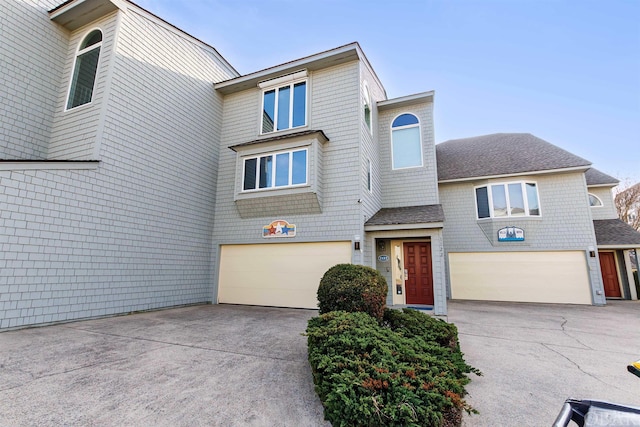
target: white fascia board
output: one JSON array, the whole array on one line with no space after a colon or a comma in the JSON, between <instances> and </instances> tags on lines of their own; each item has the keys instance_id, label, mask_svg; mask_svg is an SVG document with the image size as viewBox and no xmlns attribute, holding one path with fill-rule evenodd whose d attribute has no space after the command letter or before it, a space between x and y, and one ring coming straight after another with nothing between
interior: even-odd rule
<instances>
[{"instance_id":1,"label":"white fascia board","mask_svg":"<svg viewBox=\"0 0 640 427\"><path fill-rule=\"evenodd\" d=\"M435 91L431 91L423 92L392 99L378 102L377 104L378 110L384 110L388 109L401 107L414 104L428 102L433 102L435 93Z\"/></svg>"},{"instance_id":2,"label":"white fascia board","mask_svg":"<svg viewBox=\"0 0 640 427\"><path fill-rule=\"evenodd\" d=\"M440 184L461 182L494 179L499 179L522 176L541 175L559 173L564 173L580 171L585 171L591 167L587 165L585 166L573 167L569 168L555 169L548 170L530 171L496 175L479 176L460 178L445 180L439 180L438 183Z\"/></svg>"},{"instance_id":3,"label":"white fascia board","mask_svg":"<svg viewBox=\"0 0 640 427\"><path fill-rule=\"evenodd\" d=\"M609 183L607 184L603 184L587 185L588 188L612 188L620 184L618 183Z\"/></svg>"},{"instance_id":4,"label":"white fascia board","mask_svg":"<svg viewBox=\"0 0 640 427\"><path fill-rule=\"evenodd\" d=\"M390 231L403 230L426 229L443 228L443 222L435 222L431 223L404 224L375 225L365 225L364 230L368 232L375 231Z\"/></svg>"},{"instance_id":5,"label":"white fascia board","mask_svg":"<svg viewBox=\"0 0 640 427\"><path fill-rule=\"evenodd\" d=\"M275 86L280 85L284 83L290 83L300 79L303 79L307 77L307 70L302 70L297 72L296 72L277 78L263 81L258 83L258 87L263 88Z\"/></svg>"},{"instance_id":6,"label":"white fascia board","mask_svg":"<svg viewBox=\"0 0 640 427\"><path fill-rule=\"evenodd\" d=\"M92 160L88 161L0 161L0 171L27 170L94 170L98 168L100 162L97 160Z\"/></svg>"},{"instance_id":7,"label":"white fascia board","mask_svg":"<svg viewBox=\"0 0 640 427\"><path fill-rule=\"evenodd\" d=\"M249 74L214 84L215 89L224 94L231 93L252 87L256 87L258 83L303 69L308 69L312 71L316 69L320 69L357 59L361 53L356 42L347 45L316 54L282 64Z\"/></svg>"},{"instance_id":8,"label":"white fascia board","mask_svg":"<svg viewBox=\"0 0 640 427\"><path fill-rule=\"evenodd\" d=\"M620 245L597 245L598 250L599 249L617 249L621 250L630 249L640 249L640 244L622 244Z\"/></svg>"}]
</instances>

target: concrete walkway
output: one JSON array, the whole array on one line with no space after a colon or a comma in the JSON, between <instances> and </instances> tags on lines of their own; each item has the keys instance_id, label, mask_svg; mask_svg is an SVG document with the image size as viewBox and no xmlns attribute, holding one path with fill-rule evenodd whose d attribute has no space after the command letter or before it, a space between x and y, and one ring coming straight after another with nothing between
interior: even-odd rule
<instances>
[{"instance_id":1,"label":"concrete walkway","mask_svg":"<svg viewBox=\"0 0 640 427\"><path fill-rule=\"evenodd\" d=\"M322 406L314 391L306 350L306 338L301 335L309 318L317 315L317 311L221 305L206 305L0 333L0 426L317 426L328 425L323 419Z\"/></svg>"},{"instance_id":2,"label":"concrete walkway","mask_svg":"<svg viewBox=\"0 0 640 427\"><path fill-rule=\"evenodd\" d=\"M0 426L325 426L321 404L315 393L307 359L306 338L301 335L309 318L317 315L317 311L222 305L209 305L168 310L0 333ZM461 345L467 362L483 371L484 377L472 377L467 400L482 413L464 418L465 426L550 426L567 397L601 399L640 406L640 379L626 372L626 364L640 357L640 304L635 302L611 302L607 307L469 302L449 302L449 320L458 326Z\"/></svg>"},{"instance_id":3,"label":"concrete walkway","mask_svg":"<svg viewBox=\"0 0 640 427\"><path fill-rule=\"evenodd\" d=\"M481 414L465 417L465 426L548 426L552 424L566 398L603 400L640 407L640 379L627 372L626 365L640 358L640 303L631 301L609 301L606 307L530 304L469 302L449 301L449 321L457 324L461 347L467 362L483 371L484 377L472 376L472 382L467 386L468 400Z\"/></svg>"}]
</instances>

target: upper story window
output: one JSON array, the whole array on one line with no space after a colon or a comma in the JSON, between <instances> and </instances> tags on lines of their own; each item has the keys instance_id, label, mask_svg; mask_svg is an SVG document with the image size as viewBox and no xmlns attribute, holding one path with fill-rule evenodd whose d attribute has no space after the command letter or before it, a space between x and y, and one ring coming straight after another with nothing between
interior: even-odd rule
<instances>
[{"instance_id":1,"label":"upper story window","mask_svg":"<svg viewBox=\"0 0 640 427\"><path fill-rule=\"evenodd\" d=\"M589 205L592 207L599 207L603 206L603 204L600 198L599 198L595 195L590 193L588 194L589 198Z\"/></svg>"},{"instance_id":2,"label":"upper story window","mask_svg":"<svg viewBox=\"0 0 640 427\"><path fill-rule=\"evenodd\" d=\"M478 219L487 218L515 217L536 216L540 216L540 207L537 187L536 183L530 182L512 182L495 184L475 188L477 213Z\"/></svg>"},{"instance_id":3,"label":"upper story window","mask_svg":"<svg viewBox=\"0 0 640 427\"><path fill-rule=\"evenodd\" d=\"M369 91L367 84L365 83L363 88L364 102L363 108L364 110L364 119L366 124L369 131L370 132L372 131L371 118L371 103Z\"/></svg>"},{"instance_id":4,"label":"upper story window","mask_svg":"<svg viewBox=\"0 0 640 427\"><path fill-rule=\"evenodd\" d=\"M100 30L97 29L90 32L83 40L80 44L75 59L72 76L66 108L68 110L91 102L93 94L103 36Z\"/></svg>"},{"instance_id":5,"label":"upper story window","mask_svg":"<svg viewBox=\"0 0 640 427\"><path fill-rule=\"evenodd\" d=\"M393 169L397 169L419 167L423 166L423 160L421 139L420 132L420 125L417 117L414 114L404 113L395 118L391 126L392 154L392 165Z\"/></svg>"},{"instance_id":6,"label":"upper story window","mask_svg":"<svg viewBox=\"0 0 640 427\"><path fill-rule=\"evenodd\" d=\"M244 158L243 163L243 191L247 191L297 186L307 184L308 178L307 154L308 150L306 148L293 150L276 152L253 157Z\"/></svg>"},{"instance_id":7,"label":"upper story window","mask_svg":"<svg viewBox=\"0 0 640 427\"><path fill-rule=\"evenodd\" d=\"M262 100L262 115L261 134L305 126L307 122L307 81L304 79L307 75L306 71L302 71L296 73L258 84L263 89Z\"/></svg>"}]
</instances>

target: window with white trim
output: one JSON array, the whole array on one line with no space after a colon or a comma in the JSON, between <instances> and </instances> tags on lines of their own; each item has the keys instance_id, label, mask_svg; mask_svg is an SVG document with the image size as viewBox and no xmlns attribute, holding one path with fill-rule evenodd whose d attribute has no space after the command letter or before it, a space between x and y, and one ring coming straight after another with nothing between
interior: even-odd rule
<instances>
[{"instance_id":1,"label":"window with white trim","mask_svg":"<svg viewBox=\"0 0 640 427\"><path fill-rule=\"evenodd\" d=\"M249 191L299 186L308 184L308 150L305 148L270 153L257 156L247 157L243 159L243 191Z\"/></svg>"},{"instance_id":2,"label":"window with white trim","mask_svg":"<svg viewBox=\"0 0 640 427\"><path fill-rule=\"evenodd\" d=\"M364 120L370 133L372 131L371 116L371 104L369 91L368 87L366 83L364 83L363 91L364 99L364 103L363 107L364 113Z\"/></svg>"},{"instance_id":3,"label":"window with white trim","mask_svg":"<svg viewBox=\"0 0 640 427\"><path fill-rule=\"evenodd\" d=\"M600 198L599 198L595 195L591 193L588 194L589 198L589 205L592 207L602 207L603 205L603 203Z\"/></svg>"},{"instance_id":4,"label":"window with white trim","mask_svg":"<svg viewBox=\"0 0 640 427\"><path fill-rule=\"evenodd\" d=\"M262 98L262 107L261 130L262 134L299 127L305 126L307 122L307 88L306 71L302 71L296 73L269 81L260 83L259 86L263 89Z\"/></svg>"},{"instance_id":5,"label":"window with white trim","mask_svg":"<svg viewBox=\"0 0 640 427\"><path fill-rule=\"evenodd\" d=\"M420 167L423 165L423 159L419 120L414 114L405 113L396 117L393 121L391 127L392 161L392 169L398 169Z\"/></svg>"},{"instance_id":6,"label":"window with white trim","mask_svg":"<svg viewBox=\"0 0 640 427\"><path fill-rule=\"evenodd\" d=\"M498 183L475 188L477 215L478 219L489 218L498 218L517 217L540 216L540 207L537 186L535 182L510 182L506 183Z\"/></svg>"},{"instance_id":7,"label":"window with white trim","mask_svg":"<svg viewBox=\"0 0 640 427\"><path fill-rule=\"evenodd\" d=\"M101 31L97 29L90 32L83 40L80 44L75 59L71 82L66 107L67 110L86 104L91 103L94 89L103 36Z\"/></svg>"}]
</instances>

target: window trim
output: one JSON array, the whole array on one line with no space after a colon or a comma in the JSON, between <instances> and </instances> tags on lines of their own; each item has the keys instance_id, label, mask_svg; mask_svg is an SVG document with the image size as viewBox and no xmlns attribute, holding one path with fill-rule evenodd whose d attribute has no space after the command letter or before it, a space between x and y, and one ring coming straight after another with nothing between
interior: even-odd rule
<instances>
[{"instance_id":1,"label":"window trim","mask_svg":"<svg viewBox=\"0 0 640 427\"><path fill-rule=\"evenodd\" d=\"M70 75L64 107L65 112L77 109L81 107L87 106L92 104L94 100L95 91L98 79L98 72L100 68L104 51L102 49L104 42L104 30L100 27L93 27L84 33L77 45L73 59L73 64ZM100 49L98 56L98 61L96 67L96 74L93 83L91 99L89 102L85 103L69 108L69 102L71 95L71 91L73 84L76 68L78 64L78 57L95 49ZM82 49L79 48L91 33L98 30L101 34L101 38L100 42Z\"/></svg>"},{"instance_id":2,"label":"window trim","mask_svg":"<svg viewBox=\"0 0 640 427\"><path fill-rule=\"evenodd\" d=\"M370 194L373 192L373 176L372 163L370 159L367 159L368 164L367 175L367 188Z\"/></svg>"},{"instance_id":3,"label":"window trim","mask_svg":"<svg viewBox=\"0 0 640 427\"><path fill-rule=\"evenodd\" d=\"M309 186L309 147L305 146L261 153L248 155L241 158L242 163L242 167L240 189L240 194L247 193L253 193L274 190L288 189ZM289 170L288 185L275 186L276 174L276 164L275 157L280 154L289 153ZM294 152L300 152L305 151L305 183L291 184L293 180L293 169L292 164ZM262 188L259 187L260 165L260 158L271 156L273 159L271 167L271 186ZM256 188L250 189L244 189L246 162L252 159L256 159Z\"/></svg>"},{"instance_id":4,"label":"window trim","mask_svg":"<svg viewBox=\"0 0 640 427\"><path fill-rule=\"evenodd\" d=\"M289 131L293 129L300 129L308 126L309 86L309 81L306 70L259 83L258 85L261 90L260 94L261 98L260 102L259 135L270 135L279 132ZM277 129L278 117L278 106L279 98L278 96L279 90L284 87L290 87L289 120L289 127L282 129ZM305 84L304 125L293 126L294 92L295 85L304 82ZM265 93L275 90L274 111L274 119L273 130L265 132L264 129Z\"/></svg>"},{"instance_id":5,"label":"window trim","mask_svg":"<svg viewBox=\"0 0 640 427\"><path fill-rule=\"evenodd\" d=\"M592 193L589 192L588 195L589 202L589 206L593 208L600 208L604 206L602 199L601 199L596 195ZM599 203L600 204L592 205L591 202L591 196L593 196Z\"/></svg>"},{"instance_id":6,"label":"window trim","mask_svg":"<svg viewBox=\"0 0 640 427\"><path fill-rule=\"evenodd\" d=\"M370 134L373 134L372 115L371 100L370 93L368 85L365 80L363 83L363 119L368 130ZM367 111L369 119L367 123Z\"/></svg>"},{"instance_id":7,"label":"window trim","mask_svg":"<svg viewBox=\"0 0 640 427\"><path fill-rule=\"evenodd\" d=\"M473 188L473 197L475 206L476 220L508 219L512 220L520 218L542 218L542 210L540 202L538 182L530 180L519 180L517 181L503 181L493 182L475 186ZM511 210L508 187L511 184L520 184L522 190L525 214L523 215L511 215L510 210ZM492 186L496 186L501 184L505 189L505 200L507 204L507 215L498 217L494 215L493 197ZM477 194L477 189L486 187L489 210L489 216L481 218L479 216ZM536 200L538 207L539 215L533 215L529 214L529 202L526 191L526 184L531 184L535 185L536 191Z\"/></svg>"},{"instance_id":8,"label":"window trim","mask_svg":"<svg viewBox=\"0 0 640 427\"><path fill-rule=\"evenodd\" d=\"M420 168L424 166L424 154L422 136L421 124L420 120L417 115L411 112L405 111L394 116L390 123L390 136L391 162L392 170L403 170L416 168ZM415 166L395 167L395 161L393 153L394 151L394 141L393 134L394 130L401 130L414 128L414 126L418 128L419 143L420 153L420 164ZM408 114L414 116L418 122L414 124L394 127L393 128L393 124L396 119L404 114Z\"/></svg>"}]
</instances>

